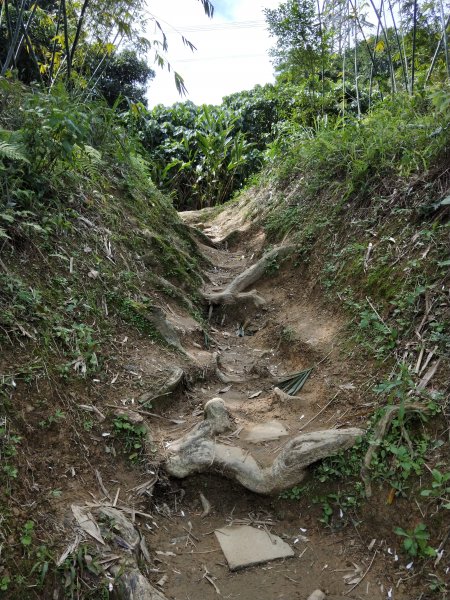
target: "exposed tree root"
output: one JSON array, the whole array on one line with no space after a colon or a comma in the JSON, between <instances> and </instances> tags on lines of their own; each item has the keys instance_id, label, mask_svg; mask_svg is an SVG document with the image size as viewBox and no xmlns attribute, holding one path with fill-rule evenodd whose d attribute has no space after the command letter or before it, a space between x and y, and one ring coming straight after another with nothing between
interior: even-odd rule
<instances>
[{"instance_id":1,"label":"exposed tree root","mask_svg":"<svg viewBox=\"0 0 450 600\"><path fill-rule=\"evenodd\" d=\"M190 432L172 444L169 449L169 455L164 465L167 472L174 477L183 478L191 474L208 471L219 473L238 482L251 491L267 495L278 493L299 483L306 476L306 468L311 464L325 457L350 447L364 432L356 428L320 431L298 435L286 444L270 467L261 467L251 455L239 447L227 445L216 442L215 437L231 428L231 420L224 403L220 398L214 398L205 405L205 420L199 424Z\"/></svg>"},{"instance_id":2,"label":"exposed tree root","mask_svg":"<svg viewBox=\"0 0 450 600\"><path fill-rule=\"evenodd\" d=\"M151 558L144 539L129 519L124 514L125 509L118 508L113 505L88 503L84 506L72 505L72 511L75 518L77 528L96 540L98 552L104 552L108 559L111 554L111 547L114 547L118 563L108 567L110 573L116 577L114 584L112 597L118 600L167 600L165 596L152 586L139 569L138 563L144 561L150 564ZM58 561L58 565L62 564L69 554L75 552L80 542L83 538L77 534L75 541L66 550ZM111 545L105 544L106 539Z\"/></svg>"},{"instance_id":3,"label":"exposed tree root","mask_svg":"<svg viewBox=\"0 0 450 600\"><path fill-rule=\"evenodd\" d=\"M157 392L151 391L146 392L137 399L142 408L158 399L170 395L180 387L185 378L185 371L179 367L173 367L171 373L164 383L160 387Z\"/></svg>"},{"instance_id":4,"label":"exposed tree root","mask_svg":"<svg viewBox=\"0 0 450 600\"><path fill-rule=\"evenodd\" d=\"M214 359L216 364L215 371L216 377L222 382L227 384L230 383L243 384L248 382L250 380L255 378L251 377L244 379L235 375L225 373L222 369L220 362L220 357L219 353L214 353Z\"/></svg>"},{"instance_id":5,"label":"exposed tree root","mask_svg":"<svg viewBox=\"0 0 450 600\"><path fill-rule=\"evenodd\" d=\"M298 401L300 399L296 396L288 394L279 388L274 386L273 393L277 398L283 402L287 401L292 400Z\"/></svg>"},{"instance_id":6,"label":"exposed tree root","mask_svg":"<svg viewBox=\"0 0 450 600\"><path fill-rule=\"evenodd\" d=\"M136 565L132 564L128 565L124 564L120 568L116 567L115 569L118 580L117 590L115 596L119 600L167 600L165 596L152 586L139 570Z\"/></svg>"},{"instance_id":7,"label":"exposed tree root","mask_svg":"<svg viewBox=\"0 0 450 600\"><path fill-rule=\"evenodd\" d=\"M213 248L217 248L218 245L202 230L192 225L186 225L186 227L193 237L198 239L201 243L209 247Z\"/></svg>"},{"instance_id":8,"label":"exposed tree root","mask_svg":"<svg viewBox=\"0 0 450 600\"><path fill-rule=\"evenodd\" d=\"M426 405L419 403L411 403L406 405L393 405L387 407L384 414L377 424L373 435L373 439L363 461L363 466L361 470L361 477L364 483L366 496L368 498L372 496L371 482L369 472L373 456L381 444L384 437L392 422L395 417L401 410L405 412L420 412L425 413L430 411ZM407 442L410 440L405 430L404 432Z\"/></svg>"},{"instance_id":9,"label":"exposed tree root","mask_svg":"<svg viewBox=\"0 0 450 600\"><path fill-rule=\"evenodd\" d=\"M228 384L230 383L243 384L247 382L248 381L237 376L225 374L219 367L216 367L215 372L218 379L223 383Z\"/></svg>"},{"instance_id":10,"label":"exposed tree root","mask_svg":"<svg viewBox=\"0 0 450 600\"><path fill-rule=\"evenodd\" d=\"M140 555L144 560L149 560L149 555L144 540L129 519L119 510L113 507L102 506L97 510L101 515L107 519L109 523L113 524L110 535L114 538L120 537L120 547L125 548L128 552L123 552L122 558L119 565L112 567L112 571L117 577L117 585L115 591L115 597L119 600L166 600L166 597L153 587L140 571L138 567L138 560ZM118 531L121 536L116 536Z\"/></svg>"},{"instance_id":11,"label":"exposed tree root","mask_svg":"<svg viewBox=\"0 0 450 600\"><path fill-rule=\"evenodd\" d=\"M258 294L256 290L252 290L248 292L234 293L228 292L226 288L224 291L210 294L204 294L204 298L212 305L226 305L252 303L258 308L265 305L266 303L265 299Z\"/></svg>"},{"instance_id":12,"label":"exposed tree root","mask_svg":"<svg viewBox=\"0 0 450 600\"><path fill-rule=\"evenodd\" d=\"M265 304L265 300L253 290L244 294L244 290L252 285L268 272L273 263L286 256L291 253L294 247L289 245L285 245L274 249L266 254L258 261L235 278L221 291L204 294L205 299L212 305L225 304L233 304L251 301L258 307Z\"/></svg>"}]
</instances>

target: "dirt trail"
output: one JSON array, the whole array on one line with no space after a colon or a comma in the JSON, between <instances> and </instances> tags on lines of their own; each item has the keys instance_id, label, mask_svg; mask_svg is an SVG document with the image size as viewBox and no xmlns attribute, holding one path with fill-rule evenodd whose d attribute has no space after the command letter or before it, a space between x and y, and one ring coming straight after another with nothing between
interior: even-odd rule
<instances>
[{"instance_id":1,"label":"dirt trail","mask_svg":"<svg viewBox=\"0 0 450 600\"><path fill-rule=\"evenodd\" d=\"M177 600L212 599L220 595L225 598L245 600L305 599L317 588L324 590L329 600L403 598L402 585L396 586L405 572L397 572L399 563L394 561L395 553L383 540L360 529L357 521L340 532L339 523L331 530L319 525L320 508L307 497L298 502L259 496L220 476L201 475L160 485L154 496L155 523L149 529L148 544L157 554L157 570L149 575L154 585L165 574L167 578L162 589L166 596ZM168 406L164 416L185 420L181 425L161 426L158 440L165 448L203 418L203 405L217 395L223 399L235 422L235 433L227 441L248 450L262 465L270 463L286 440L302 431L363 425L370 408L364 401L362 382L368 378L349 368L348 357L343 358L339 342L344 324L337 315L320 304L285 265L254 286L267 302L265 307L245 312L231 307L217 308L210 314L211 336L208 352L186 338L183 343L198 363L210 368L213 353L219 353L220 368L228 375L242 379L246 383L226 383L210 375ZM295 557L230 573L213 531L230 523L258 524L287 541L295 551ZM264 246L264 234L246 232L232 250L199 246L212 265L207 273L209 291L220 288L258 259ZM281 402L273 393L272 376L278 376L315 366L311 376L296 400ZM223 216L204 231L216 239L222 238L220 224L228 221ZM258 425L270 423L273 439L254 440L261 434ZM199 492L203 493L213 507L210 514L203 518ZM190 224L199 224L191 213Z\"/></svg>"}]
</instances>

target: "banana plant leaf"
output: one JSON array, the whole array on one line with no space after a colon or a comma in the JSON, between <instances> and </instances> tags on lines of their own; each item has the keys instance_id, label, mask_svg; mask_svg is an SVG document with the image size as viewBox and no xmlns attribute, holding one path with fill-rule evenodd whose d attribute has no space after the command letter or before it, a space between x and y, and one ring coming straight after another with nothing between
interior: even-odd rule
<instances>
[{"instance_id":1,"label":"banana plant leaf","mask_svg":"<svg viewBox=\"0 0 450 600\"><path fill-rule=\"evenodd\" d=\"M295 373L286 376L277 380L277 386L289 395L294 395L302 389L313 369L314 368L311 368Z\"/></svg>"}]
</instances>

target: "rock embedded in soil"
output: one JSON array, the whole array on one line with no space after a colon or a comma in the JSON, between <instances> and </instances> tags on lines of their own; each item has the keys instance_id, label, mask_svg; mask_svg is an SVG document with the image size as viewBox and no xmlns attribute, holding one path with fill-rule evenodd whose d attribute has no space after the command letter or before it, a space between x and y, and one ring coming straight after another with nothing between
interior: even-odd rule
<instances>
[{"instance_id":1,"label":"rock embedded in soil","mask_svg":"<svg viewBox=\"0 0 450 600\"><path fill-rule=\"evenodd\" d=\"M275 440L287 435L289 434L283 424L278 421L267 421L269 422L254 424L250 425L243 430L240 436L241 439L254 443Z\"/></svg>"},{"instance_id":2,"label":"rock embedded in soil","mask_svg":"<svg viewBox=\"0 0 450 600\"><path fill-rule=\"evenodd\" d=\"M325 600L326 596L324 592L318 589L319 590L316 590L309 596L307 600Z\"/></svg>"},{"instance_id":3,"label":"rock embedded in soil","mask_svg":"<svg viewBox=\"0 0 450 600\"><path fill-rule=\"evenodd\" d=\"M291 547L279 537L270 533L266 530L262 530L249 526L237 526L233 527L227 527L214 531L231 571L232 571L282 558L293 557L295 554Z\"/></svg>"}]
</instances>

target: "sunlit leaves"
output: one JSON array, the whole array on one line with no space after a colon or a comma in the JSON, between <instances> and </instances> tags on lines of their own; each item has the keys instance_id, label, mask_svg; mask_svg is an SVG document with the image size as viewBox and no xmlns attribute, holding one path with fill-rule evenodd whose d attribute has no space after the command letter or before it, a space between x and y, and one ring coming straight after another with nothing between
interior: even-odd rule
<instances>
[{"instance_id":1,"label":"sunlit leaves","mask_svg":"<svg viewBox=\"0 0 450 600\"><path fill-rule=\"evenodd\" d=\"M249 158L254 146L249 143L240 128L240 115L227 107L216 107L208 106L196 107L191 103L187 102L170 108L156 107L143 122L142 139L150 154L154 180L168 191L176 193L176 205L182 207L186 206L197 207L222 203L228 199L233 191L240 186L247 175L252 171L254 164Z\"/></svg>"}]
</instances>

